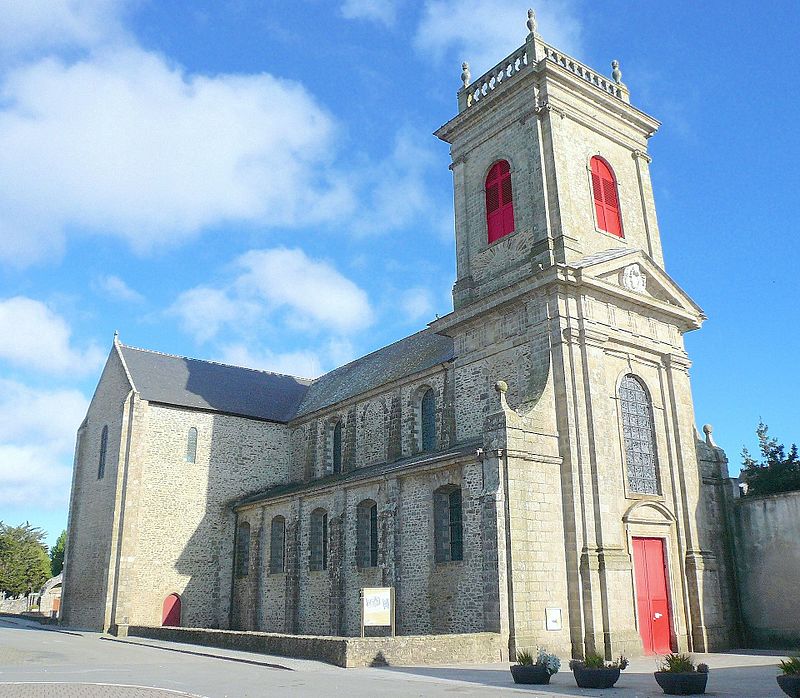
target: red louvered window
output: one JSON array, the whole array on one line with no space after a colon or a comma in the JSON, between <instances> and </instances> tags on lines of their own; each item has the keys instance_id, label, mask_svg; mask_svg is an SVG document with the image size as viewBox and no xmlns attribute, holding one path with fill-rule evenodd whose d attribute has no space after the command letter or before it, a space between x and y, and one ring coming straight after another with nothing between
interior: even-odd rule
<instances>
[{"instance_id":1,"label":"red louvered window","mask_svg":"<svg viewBox=\"0 0 800 698\"><path fill-rule=\"evenodd\" d=\"M619 237L623 237L616 180L613 172L607 163L599 157L592 157L591 162L591 173L594 202L598 228Z\"/></svg>"},{"instance_id":2,"label":"red louvered window","mask_svg":"<svg viewBox=\"0 0 800 698\"><path fill-rule=\"evenodd\" d=\"M488 238L489 244L514 231L514 216L511 177L509 162L502 160L492 166L486 178L486 207Z\"/></svg>"}]
</instances>

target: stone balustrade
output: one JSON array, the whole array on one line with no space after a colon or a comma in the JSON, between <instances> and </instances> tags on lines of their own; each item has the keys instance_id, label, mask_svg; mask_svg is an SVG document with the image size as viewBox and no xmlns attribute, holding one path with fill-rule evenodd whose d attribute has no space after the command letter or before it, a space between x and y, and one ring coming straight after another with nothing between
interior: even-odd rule
<instances>
[{"instance_id":1,"label":"stone balustrade","mask_svg":"<svg viewBox=\"0 0 800 698\"><path fill-rule=\"evenodd\" d=\"M487 95L501 84L505 83L528 66L527 46L524 45L518 49L479 78L459 91L459 111L466 109L481 101ZM465 68L465 74L468 75L468 68Z\"/></svg>"},{"instance_id":2,"label":"stone balustrade","mask_svg":"<svg viewBox=\"0 0 800 698\"><path fill-rule=\"evenodd\" d=\"M541 45L545 53L545 59L552 61L605 92L629 104L629 90L622 84L614 81L594 71L587 66L543 42Z\"/></svg>"},{"instance_id":3,"label":"stone balustrade","mask_svg":"<svg viewBox=\"0 0 800 698\"><path fill-rule=\"evenodd\" d=\"M477 79L470 83L469 67L465 63L462 78L465 84L458 93L459 111L463 111L478 104L496 89L536 62L534 55L534 44L537 54L558 65L610 95L629 104L629 91L625 85L600 74L560 51L540 41L538 35L534 41L531 36L526 43Z\"/></svg>"}]
</instances>

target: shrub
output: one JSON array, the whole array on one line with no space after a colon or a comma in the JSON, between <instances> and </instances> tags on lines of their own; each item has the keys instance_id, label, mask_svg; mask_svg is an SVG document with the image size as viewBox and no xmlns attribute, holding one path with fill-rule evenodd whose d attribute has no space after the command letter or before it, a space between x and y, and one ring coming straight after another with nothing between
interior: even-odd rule
<instances>
[{"instance_id":1,"label":"shrub","mask_svg":"<svg viewBox=\"0 0 800 698\"><path fill-rule=\"evenodd\" d=\"M784 675L800 675L800 655L787 657L787 660L782 660L780 663L780 667Z\"/></svg>"},{"instance_id":2,"label":"shrub","mask_svg":"<svg viewBox=\"0 0 800 698\"><path fill-rule=\"evenodd\" d=\"M537 648L537 654L534 656L530 651L518 651L516 655L517 664L522 665L536 665L546 668L550 675L557 673L561 665L560 660L556 655L548 653L545 649Z\"/></svg>"},{"instance_id":3,"label":"shrub","mask_svg":"<svg viewBox=\"0 0 800 698\"><path fill-rule=\"evenodd\" d=\"M697 671L690 655L686 654L670 653L665 655L660 666L659 670L663 672L676 673L692 673ZM708 671L708 667L703 664Z\"/></svg>"},{"instance_id":4,"label":"shrub","mask_svg":"<svg viewBox=\"0 0 800 698\"><path fill-rule=\"evenodd\" d=\"M606 662L603 656L595 652L588 652L585 659L571 659L568 666L572 670L585 668L588 669L601 669L603 668L625 670L629 664L629 660L621 654L617 660Z\"/></svg>"},{"instance_id":5,"label":"shrub","mask_svg":"<svg viewBox=\"0 0 800 698\"><path fill-rule=\"evenodd\" d=\"M516 660L517 664L522 665L534 665L535 661L533 656L530 652L526 651L518 651L516 655Z\"/></svg>"},{"instance_id":6,"label":"shrub","mask_svg":"<svg viewBox=\"0 0 800 698\"><path fill-rule=\"evenodd\" d=\"M585 668L605 668L605 661L604 657L599 654L594 652L589 652L591 653L587 653L585 661Z\"/></svg>"},{"instance_id":7,"label":"shrub","mask_svg":"<svg viewBox=\"0 0 800 698\"><path fill-rule=\"evenodd\" d=\"M708 673L709 671L709 667L706 663L701 663L697 665L696 671L699 673Z\"/></svg>"}]
</instances>

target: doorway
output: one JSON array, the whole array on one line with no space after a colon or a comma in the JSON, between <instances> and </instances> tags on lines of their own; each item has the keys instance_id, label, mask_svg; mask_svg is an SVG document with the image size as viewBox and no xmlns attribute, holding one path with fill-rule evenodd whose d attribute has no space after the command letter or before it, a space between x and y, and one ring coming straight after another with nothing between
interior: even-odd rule
<instances>
[{"instance_id":1,"label":"doorway","mask_svg":"<svg viewBox=\"0 0 800 698\"><path fill-rule=\"evenodd\" d=\"M181 621L181 600L178 594L172 593L164 600L162 610L162 626L180 627Z\"/></svg>"},{"instance_id":2,"label":"doorway","mask_svg":"<svg viewBox=\"0 0 800 698\"><path fill-rule=\"evenodd\" d=\"M671 652L671 627L664 540L660 538L632 538L636 589L637 611L639 630L645 654L665 654Z\"/></svg>"}]
</instances>

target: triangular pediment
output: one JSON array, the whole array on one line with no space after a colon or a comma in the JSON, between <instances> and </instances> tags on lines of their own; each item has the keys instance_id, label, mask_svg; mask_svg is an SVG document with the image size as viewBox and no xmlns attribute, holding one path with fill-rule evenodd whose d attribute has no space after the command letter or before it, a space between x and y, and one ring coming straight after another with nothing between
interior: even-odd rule
<instances>
[{"instance_id":1,"label":"triangular pediment","mask_svg":"<svg viewBox=\"0 0 800 698\"><path fill-rule=\"evenodd\" d=\"M640 250L617 249L591 255L568 265L576 269L576 275L582 282L592 282L618 295L622 295L634 302L642 302L659 306L666 310L672 309L682 316L693 319L697 327L706 317L703 311L675 282L671 277L644 252Z\"/></svg>"}]
</instances>

